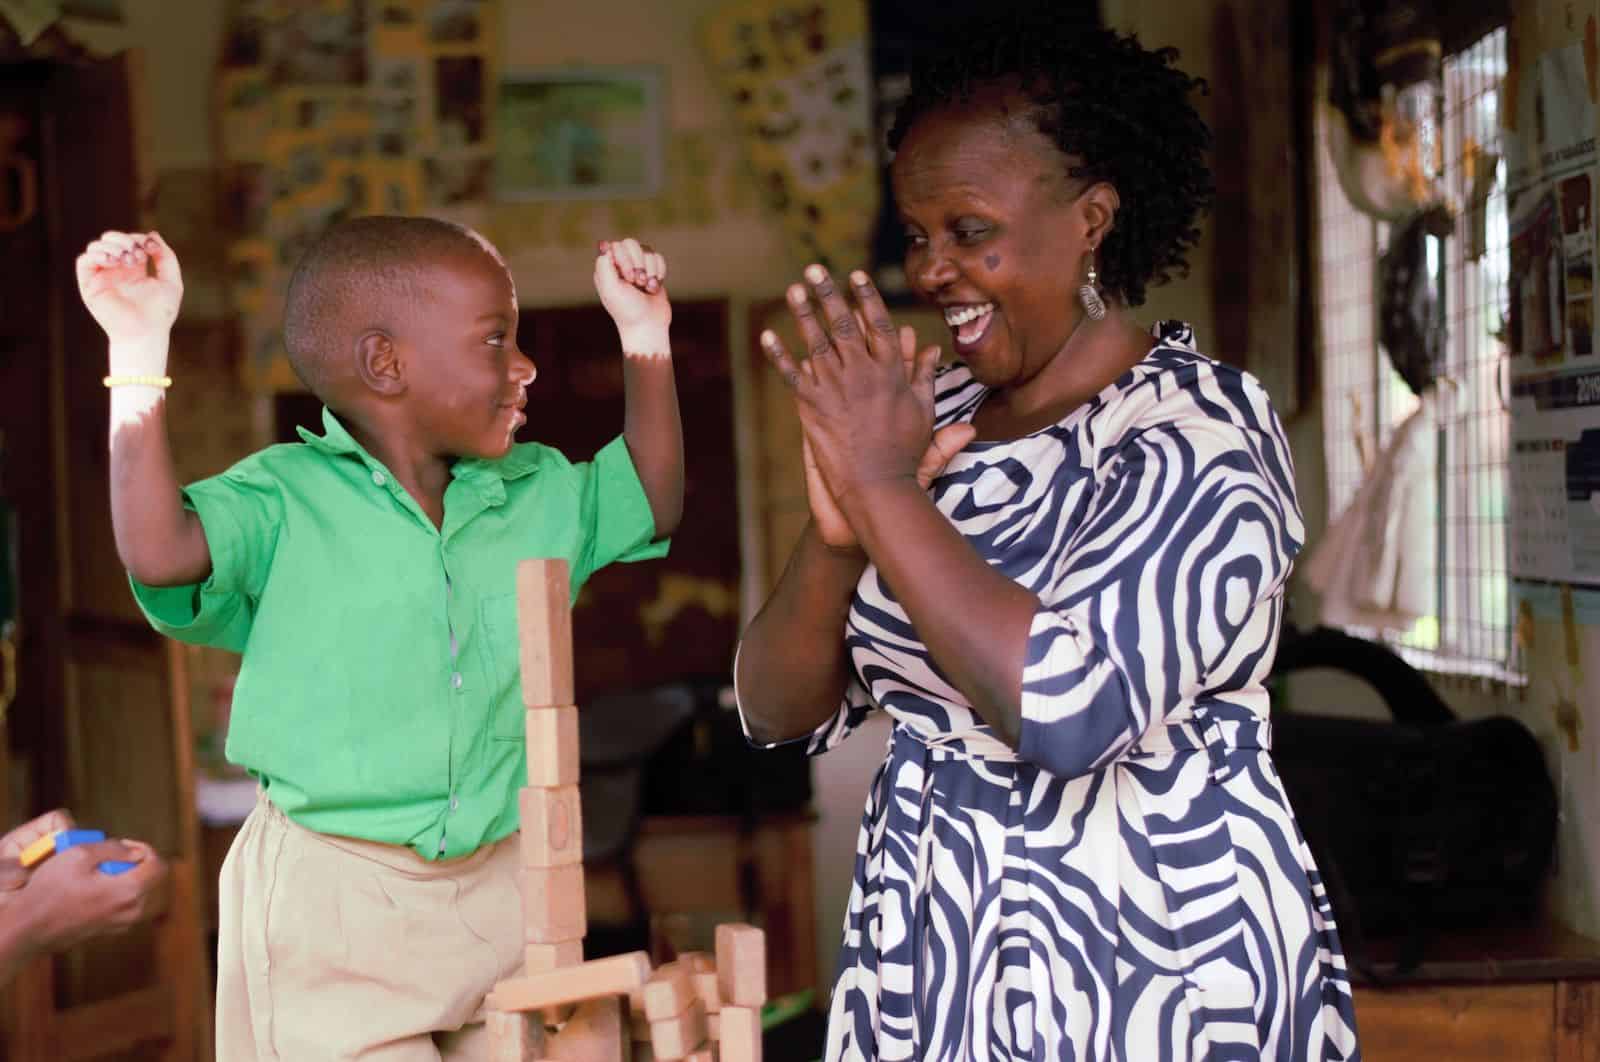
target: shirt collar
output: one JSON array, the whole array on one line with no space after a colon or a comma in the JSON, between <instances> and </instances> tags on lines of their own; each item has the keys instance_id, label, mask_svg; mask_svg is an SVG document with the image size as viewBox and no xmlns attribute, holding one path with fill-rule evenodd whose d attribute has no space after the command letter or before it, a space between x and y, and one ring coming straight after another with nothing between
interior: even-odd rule
<instances>
[{"instance_id":1,"label":"shirt collar","mask_svg":"<svg viewBox=\"0 0 1600 1062\"><path fill-rule=\"evenodd\" d=\"M354 454L364 458L371 459L329 408L324 406L322 410L323 435L319 436L303 426L296 426L297 433L303 441L321 453L332 456L337 455Z\"/></svg>"},{"instance_id":2,"label":"shirt collar","mask_svg":"<svg viewBox=\"0 0 1600 1062\"><path fill-rule=\"evenodd\" d=\"M495 460L473 459L459 459L452 467L452 478L481 483L518 479L536 470L541 462L541 448L534 446L514 446L506 456ZM324 434L319 436L303 426L297 426L296 430L302 440L320 453L331 456L353 455L374 468L380 464L358 443L332 411L324 405L322 412Z\"/></svg>"}]
</instances>

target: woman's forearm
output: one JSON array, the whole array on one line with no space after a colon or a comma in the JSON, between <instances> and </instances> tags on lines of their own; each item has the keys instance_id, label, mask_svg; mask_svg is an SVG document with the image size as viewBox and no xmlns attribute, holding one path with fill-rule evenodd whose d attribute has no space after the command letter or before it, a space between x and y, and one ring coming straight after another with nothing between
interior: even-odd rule
<instances>
[{"instance_id":1,"label":"woman's forearm","mask_svg":"<svg viewBox=\"0 0 1600 1062\"><path fill-rule=\"evenodd\" d=\"M866 558L858 552L829 549L808 523L770 599L748 627L741 642L735 678L741 708L753 739L763 744L800 737L812 732L838 711L849 677L849 662L843 634L853 591L865 568Z\"/></svg>"}]
</instances>

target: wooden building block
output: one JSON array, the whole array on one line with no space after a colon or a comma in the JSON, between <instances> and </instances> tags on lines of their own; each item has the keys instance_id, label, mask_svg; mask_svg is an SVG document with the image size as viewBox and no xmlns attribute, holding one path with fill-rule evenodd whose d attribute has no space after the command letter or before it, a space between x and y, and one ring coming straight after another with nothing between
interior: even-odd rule
<instances>
[{"instance_id":1,"label":"wooden building block","mask_svg":"<svg viewBox=\"0 0 1600 1062\"><path fill-rule=\"evenodd\" d=\"M654 1022L673 1018L683 1013L695 997L692 983L688 974L676 965L670 965L657 970L645 984L642 994L644 1009L647 1020Z\"/></svg>"},{"instance_id":2,"label":"wooden building block","mask_svg":"<svg viewBox=\"0 0 1600 1062\"><path fill-rule=\"evenodd\" d=\"M631 1056L631 1044L627 1038L628 1031L624 1023L625 1002L617 995L580 1002L571 1017L550 1040L545 1057L552 1062L623 1062Z\"/></svg>"},{"instance_id":3,"label":"wooden building block","mask_svg":"<svg viewBox=\"0 0 1600 1062\"><path fill-rule=\"evenodd\" d=\"M722 1062L760 1062L762 1055L760 1012L758 1008L731 1006L724 1006L720 1015L719 1053Z\"/></svg>"},{"instance_id":4,"label":"wooden building block","mask_svg":"<svg viewBox=\"0 0 1600 1062\"><path fill-rule=\"evenodd\" d=\"M759 1008L767 999L766 977L765 934L760 928L740 923L726 923L717 926L715 938L716 961L721 997L724 1004Z\"/></svg>"},{"instance_id":5,"label":"wooden building block","mask_svg":"<svg viewBox=\"0 0 1600 1062\"><path fill-rule=\"evenodd\" d=\"M522 866L542 868L582 862L582 838L581 805L578 786L570 785L556 788L524 787L520 792L521 843Z\"/></svg>"},{"instance_id":6,"label":"wooden building block","mask_svg":"<svg viewBox=\"0 0 1600 1062\"><path fill-rule=\"evenodd\" d=\"M691 980L695 995L704 1004L708 1014L718 1012L721 1008L721 996L717 972L713 971L691 974Z\"/></svg>"},{"instance_id":7,"label":"wooden building block","mask_svg":"<svg viewBox=\"0 0 1600 1062\"><path fill-rule=\"evenodd\" d=\"M500 982L490 993L487 1002L489 1007L509 1011L530 1011L561 1004L611 996L624 996L644 984L650 973L650 961L646 952L637 951Z\"/></svg>"},{"instance_id":8,"label":"wooden building block","mask_svg":"<svg viewBox=\"0 0 1600 1062\"><path fill-rule=\"evenodd\" d=\"M683 1062L715 1062L716 1057L714 1049L709 1046L705 1046L685 1056Z\"/></svg>"},{"instance_id":9,"label":"wooden building block","mask_svg":"<svg viewBox=\"0 0 1600 1062\"><path fill-rule=\"evenodd\" d=\"M521 678L524 706L532 708L571 705L574 701L573 666L569 572L565 559L522 560L516 572Z\"/></svg>"},{"instance_id":10,"label":"wooden building block","mask_svg":"<svg viewBox=\"0 0 1600 1062\"><path fill-rule=\"evenodd\" d=\"M698 1000L691 1000L687 1008L681 1013L667 1020L651 1020L651 1041L656 1057L662 1060L680 1060L707 1041L706 1017L704 1009Z\"/></svg>"},{"instance_id":11,"label":"wooden building block","mask_svg":"<svg viewBox=\"0 0 1600 1062\"><path fill-rule=\"evenodd\" d=\"M579 965L583 960L583 943L581 939L574 939L547 944L524 944L525 973L541 973L561 967Z\"/></svg>"},{"instance_id":12,"label":"wooden building block","mask_svg":"<svg viewBox=\"0 0 1600 1062\"><path fill-rule=\"evenodd\" d=\"M704 972L715 972L715 960L711 954L703 951L686 951L677 954L673 963L683 968L692 975Z\"/></svg>"},{"instance_id":13,"label":"wooden building block","mask_svg":"<svg viewBox=\"0 0 1600 1062\"><path fill-rule=\"evenodd\" d=\"M649 1043L651 1039L650 1023L642 1011L630 1012L630 1031L632 1040L636 1043Z\"/></svg>"},{"instance_id":14,"label":"wooden building block","mask_svg":"<svg viewBox=\"0 0 1600 1062\"><path fill-rule=\"evenodd\" d=\"M707 1018L707 1026L708 1040L715 1042L720 1040L720 1013L708 1013Z\"/></svg>"},{"instance_id":15,"label":"wooden building block","mask_svg":"<svg viewBox=\"0 0 1600 1062\"><path fill-rule=\"evenodd\" d=\"M538 1014L517 1013L490 1009L485 1016L489 1045L489 1062L540 1062L546 1057L547 1039L542 1017Z\"/></svg>"},{"instance_id":16,"label":"wooden building block","mask_svg":"<svg viewBox=\"0 0 1600 1062\"><path fill-rule=\"evenodd\" d=\"M553 944L580 940L586 933L586 901L582 863L546 868L521 868L522 882L525 944Z\"/></svg>"},{"instance_id":17,"label":"wooden building block","mask_svg":"<svg viewBox=\"0 0 1600 1062\"><path fill-rule=\"evenodd\" d=\"M551 787L576 785L580 776L580 749L577 707L569 705L552 707L530 708L525 711L525 725L528 786Z\"/></svg>"}]
</instances>

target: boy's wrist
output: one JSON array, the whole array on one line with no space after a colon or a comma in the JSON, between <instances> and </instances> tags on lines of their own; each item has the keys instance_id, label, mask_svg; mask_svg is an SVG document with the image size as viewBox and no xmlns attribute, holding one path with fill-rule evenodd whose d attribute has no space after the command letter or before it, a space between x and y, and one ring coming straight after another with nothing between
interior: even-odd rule
<instances>
[{"instance_id":1,"label":"boy's wrist","mask_svg":"<svg viewBox=\"0 0 1600 1062\"><path fill-rule=\"evenodd\" d=\"M618 331L622 351L626 354L667 356L671 353L669 328L665 325L650 324L619 327Z\"/></svg>"},{"instance_id":2,"label":"boy's wrist","mask_svg":"<svg viewBox=\"0 0 1600 1062\"><path fill-rule=\"evenodd\" d=\"M169 353L170 335L164 332L159 335L129 339L114 339L110 342L108 362L110 374L116 376L161 376L165 374Z\"/></svg>"}]
</instances>

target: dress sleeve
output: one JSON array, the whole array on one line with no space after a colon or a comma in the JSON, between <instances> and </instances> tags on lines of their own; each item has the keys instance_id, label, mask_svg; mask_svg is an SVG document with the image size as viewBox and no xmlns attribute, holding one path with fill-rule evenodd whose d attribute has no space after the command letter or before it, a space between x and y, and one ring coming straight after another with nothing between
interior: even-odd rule
<instances>
[{"instance_id":1,"label":"dress sleeve","mask_svg":"<svg viewBox=\"0 0 1600 1062\"><path fill-rule=\"evenodd\" d=\"M1054 578L1031 625L1022 682L1020 754L1058 776L1079 776L1115 760L1150 727L1206 692L1240 688L1263 681L1276 645L1284 584L1305 536L1294 493L1292 462L1283 432L1261 388L1236 384L1205 396L1174 387L1099 456L1100 480L1084 518L1071 529L1057 555Z\"/></svg>"}]
</instances>

